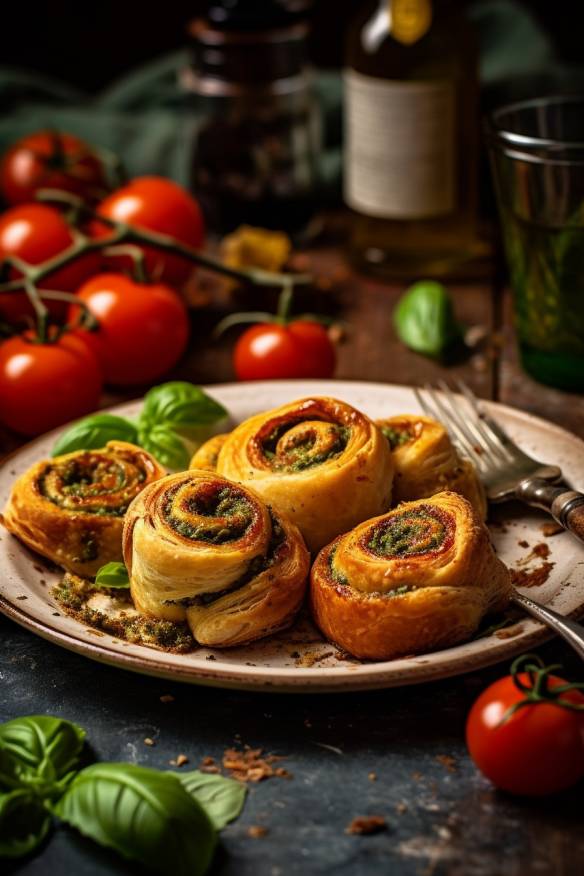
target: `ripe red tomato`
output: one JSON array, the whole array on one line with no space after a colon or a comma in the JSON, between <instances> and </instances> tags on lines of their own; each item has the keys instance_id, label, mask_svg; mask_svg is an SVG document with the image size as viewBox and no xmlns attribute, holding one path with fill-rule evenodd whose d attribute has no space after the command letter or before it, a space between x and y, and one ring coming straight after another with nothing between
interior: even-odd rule
<instances>
[{"instance_id":1,"label":"ripe red tomato","mask_svg":"<svg viewBox=\"0 0 584 876\"><path fill-rule=\"evenodd\" d=\"M73 235L70 227L59 211L45 204L34 203L11 208L0 216L0 260L8 255L16 256L28 264L36 265L68 249L73 244ZM101 258L95 253L86 253L70 264L56 271L40 282L39 287L60 291L73 291L96 270ZM32 306L22 292L0 294L0 318L17 325L33 314ZM62 317L67 310L63 303L46 301L46 305L55 317ZM13 279L21 275L17 269L11 269L8 278Z\"/></svg>"},{"instance_id":2,"label":"ripe red tomato","mask_svg":"<svg viewBox=\"0 0 584 876\"><path fill-rule=\"evenodd\" d=\"M198 203L188 192L170 179L152 176L136 178L107 197L98 207L98 213L108 218L172 236L178 241L195 248L200 248L204 241L204 222ZM152 278L175 285L183 283L192 271L192 262L147 246L142 248L146 254L146 266ZM112 230L97 222L92 225L93 236L109 236ZM121 256L107 261L117 268L132 266L129 257Z\"/></svg>"},{"instance_id":3,"label":"ripe red tomato","mask_svg":"<svg viewBox=\"0 0 584 876\"><path fill-rule=\"evenodd\" d=\"M248 328L236 342L233 358L234 369L238 380L250 380L293 378L328 378L333 375L336 363L336 356L334 347L325 328L317 322L305 320L297 320L284 325L276 323L261 323Z\"/></svg>"},{"instance_id":4,"label":"ripe red tomato","mask_svg":"<svg viewBox=\"0 0 584 876\"><path fill-rule=\"evenodd\" d=\"M520 795L544 795L562 790L574 784L584 776L584 712L571 710L551 702L540 702L523 706L504 721L505 712L512 706L525 698L525 694L517 688L511 675L495 682L480 695L469 713L466 729L467 744L471 757L481 772L499 788ZM562 698L574 703L584 704L584 695L576 689L561 694ZM560 678L549 675L550 690L565 682ZM524 672L517 677L525 684L529 684L529 676Z\"/></svg>"},{"instance_id":5,"label":"ripe red tomato","mask_svg":"<svg viewBox=\"0 0 584 876\"><path fill-rule=\"evenodd\" d=\"M100 323L100 329L92 335L98 347L106 382L121 386L143 384L154 381L174 366L184 351L188 340L189 326L186 308L180 297L168 286L158 283L138 283L123 275L104 272L90 279L78 291L78 297L84 301ZM69 318L77 316L77 308L73 304Z\"/></svg>"},{"instance_id":6,"label":"ripe red tomato","mask_svg":"<svg viewBox=\"0 0 584 876\"><path fill-rule=\"evenodd\" d=\"M73 135L59 132L41 131L24 137L16 142L5 154L0 163L0 190L5 200L10 204L18 204L34 201L36 192L43 188L52 188L72 193L89 200L96 200L101 196L107 185L106 175L102 162L88 144Z\"/></svg>"},{"instance_id":7,"label":"ripe red tomato","mask_svg":"<svg viewBox=\"0 0 584 876\"><path fill-rule=\"evenodd\" d=\"M95 356L80 337L66 334L53 343L38 343L31 331L13 337L0 344L0 419L8 427L21 434L28 436L36 435L89 413L97 408L102 388L101 370Z\"/></svg>"}]
</instances>

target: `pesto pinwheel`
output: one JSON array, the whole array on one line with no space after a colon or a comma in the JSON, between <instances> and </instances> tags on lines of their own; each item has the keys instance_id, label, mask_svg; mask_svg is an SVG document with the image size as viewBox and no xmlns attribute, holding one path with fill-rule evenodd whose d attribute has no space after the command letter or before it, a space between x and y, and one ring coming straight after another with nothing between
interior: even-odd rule
<instances>
[{"instance_id":1,"label":"pesto pinwheel","mask_svg":"<svg viewBox=\"0 0 584 876\"><path fill-rule=\"evenodd\" d=\"M122 560L122 540L123 518L130 503L146 486L164 475L165 471L149 453L130 443L110 440L104 448L90 451L76 451L35 464L15 482L3 516L6 528L32 549L69 571L83 577L93 578L102 564Z\"/></svg>"},{"instance_id":2,"label":"pesto pinwheel","mask_svg":"<svg viewBox=\"0 0 584 876\"><path fill-rule=\"evenodd\" d=\"M290 624L303 601L309 568L309 555L299 530L284 515L269 508L252 490L205 470L193 470L166 477L151 485L138 496L128 510L124 528L124 559L129 573L132 598L137 609L144 614L175 621L187 621L194 637L200 644L217 647L241 644L263 637Z\"/></svg>"},{"instance_id":3,"label":"pesto pinwheel","mask_svg":"<svg viewBox=\"0 0 584 876\"><path fill-rule=\"evenodd\" d=\"M316 552L333 538L364 520L384 512L390 505L393 470L392 453L379 428L366 416L347 404L329 397L313 397L299 400L252 417L242 423L226 437L217 457L217 473L253 488L263 499L288 516L299 528L310 550Z\"/></svg>"},{"instance_id":4,"label":"pesto pinwheel","mask_svg":"<svg viewBox=\"0 0 584 876\"><path fill-rule=\"evenodd\" d=\"M311 572L310 601L314 619L326 637L359 658L382 660L451 646L470 638L485 614L503 609L508 603L511 587L509 571L494 553L486 527L467 500L454 492L443 492L427 499L406 503L384 515L363 523L348 533L336 539L319 553Z\"/></svg>"},{"instance_id":5,"label":"pesto pinwheel","mask_svg":"<svg viewBox=\"0 0 584 876\"><path fill-rule=\"evenodd\" d=\"M393 504L429 497L444 490L450 490L465 496L482 518L486 518L487 506L484 490L474 466L471 461L459 455L446 430L439 422L425 416L405 414L375 421L387 439L391 448L395 467L393 487Z\"/></svg>"}]
</instances>

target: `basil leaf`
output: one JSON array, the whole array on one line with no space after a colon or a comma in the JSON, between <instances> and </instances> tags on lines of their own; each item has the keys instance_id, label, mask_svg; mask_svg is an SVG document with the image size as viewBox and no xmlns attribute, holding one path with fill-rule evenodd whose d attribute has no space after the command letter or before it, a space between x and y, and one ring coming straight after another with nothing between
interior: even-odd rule
<instances>
[{"instance_id":1,"label":"basil leaf","mask_svg":"<svg viewBox=\"0 0 584 876\"><path fill-rule=\"evenodd\" d=\"M172 381L153 388L146 394L140 418L141 423L148 421L153 424L164 424L177 429L193 428L214 423L228 414L225 408L205 393L199 386L183 381Z\"/></svg>"},{"instance_id":2,"label":"basil leaf","mask_svg":"<svg viewBox=\"0 0 584 876\"><path fill-rule=\"evenodd\" d=\"M196 770L190 772L175 774L183 787L196 801L202 805L217 830L221 830L240 815L244 805L247 789L241 782L216 774L207 774Z\"/></svg>"},{"instance_id":3,"label":"basil leaf","mask_svg":"<svg viewBox=\"0 0 584 876\"><path fill-rule=\"evenodd\" d=\"M462 340L462 329L455 317L451 297L443 285L433 281L421 281L410 287L399 300L394 311L394 323L396 331L401 341L414 351L432 357L439 357L450 347Z\"/></svg>"},{"instance_id":4,"label":"basil leaf","mask_svg":"<svg viewBox=\"0 0 584 876\"><path fill-rule=\"evenodd\" d=\"M21 857L30 853L39 846L46 836L51 826L51 815L44 807L40 800L25 790L15 790L8 793L0 794L0 857L15 858Z\"/></svg>"},{"instance_id":5,"label":"basil leaf","mask_svg":"<svg viewBox=\"0 0 584 876\"><path fill-rule=\"evenodd\" d=\"M139 445L156 457L161 464L170 469L179 470L187 470L190 457L185 445L179 436L169 427L163 424L151 425L141 426L138 439Z\"/></svg>"},{"instance_id":6,"label":"basil leaf","mask_svg":"<svg viewBox=\"0 0 584 876\"><path fill-rule=\"evenodd\" d=\"M130 583L128 573L124 563L116 562L110 562L100 567L97 573L94 584L98 587L102 587L117 588L121 589L130 587Z\"/></svg>"},{"instance_id":7,"label":"basil leaf","mask_svg":"<svg viewBox=\"0 0 584 876\"><path fill-rule=\"evenodd\" d=\"M15 719L0 725L0 784L4 789L25 788L44 798L57 798L68 784L78 763L86 732L73 723L63 719L47 716L29 716Z\"/></svg>"},{"instance_id":8,"label":"basil leaf","mask_svg":"<svg viewBox=\"0 0 584 876\"><path fill-rule=\"evenodd\" d=\"M58 438L52 450L52 455L55 456L79 450L87 450L103 448L109 440L118 440L136 443L137 439L137 428L133 423L122 417L107 413L101 413L88 416L75 423Z\"/></svg>"},{"instance_id":9,"label":"basil leaf","mask_svg":"<svg viewBox=\"0 0 584 876\"><path fill-rule=\"evenodd\" d=\"M91 765L78 774L54 809L60 818L100 844L113 848L129 859L140 861L147 867L161 873L177 876L203 876L211 862L216 842L216 833L211 822L202 807L187 793L178 780L170 773L127 764L109 763Z\"/></svg>"}]
</instances>

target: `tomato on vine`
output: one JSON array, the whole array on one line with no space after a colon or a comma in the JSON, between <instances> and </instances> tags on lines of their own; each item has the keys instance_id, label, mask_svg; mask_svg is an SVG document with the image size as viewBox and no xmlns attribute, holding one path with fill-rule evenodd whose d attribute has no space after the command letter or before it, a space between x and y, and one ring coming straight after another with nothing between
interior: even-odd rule
<instances>
[{"instance_id":1,"label":"tomato on vine","mask_svg":"<svg viewBox=\"0 0 584 876\"><path fill-rule=\"evenodd\" d=\"M136 178L104 199L97 208L97 214L108 219L168 235L180 242L196 249L203 245L205 236L203 216L196 200L184 189L172 180L161 177L152 176ZM146 266L150 277L178 286L187 279L192 270L191 264L179 256L145 245L140 247L146 255ZM111 236L111 228L97 221L92 224L92 234L97 237ZM126 256L120 256L108 262L115 268L128 268L132 264Z\"/></svg>"},{"instance_id":2,"label":"tomato on vine","mask_svg":"<svg viewBox=\"0 0 584 876\"><path fill-rule=\"evenodd\" d=\"M23 334L11 337L0 345L0 419L4 425L25 436L34 436L91 412L98 407L102 386L101 369L94 354L81 337L70 333L66 333L42 343L33 331L28 331Z\"/></svg>"},{"instance_id":3,"label":"tomato on vine","mask_svg":"<svg viewBox=\"0 0 584 876\"><path fill-rule=\"evenodd\" d=\"M74 243L74 233L64 217L57 209L42 203L32 203L11 208L0 216L0 262L8 257L13 257L30 265L37 265L62 253ZM67 265L58 269L39 282L38 288L73 291L96 270L101 258L94 252L86 252ZM33 311L27 298L22 292L0 294L0 318L14 325L19 325L28 317L32 316ZM59 319L66 311L60 302L46 302L51 314ZM22 272L16 267L9 266L4 279L10 280L22 276Z\"/></svg>"},{"instance_id":4,"label":"tomato on vine","mask_svg":"<svg viewBox=\"0 0 584 876\"><path fill-rule=\"evenodd\" d=\"M239 380L251 380L301 378L331 378L336 367L336 352L327 330L320 318L311 315L292 317L290 311L292 300L291 289L285 288L281 294L276 315L265 313L246 313L230 315L216 327L215 333L220 334L231 326L246 322L253 322L252 326L244 331L235 344L233 355L233 365L236 376Z\"/></svg>"},{"instance_id":5,"label":"tomato on vine","mask_svg":"<svg viewBox=\"0 0 584 876\"><path fill-rule=\"evenodd\" d=\"M41 189L55 189L75 194L86 200L98 200L107 189L107 172L102 159L97 152L81 139L70 134L56 131L40 131L23 137L13 144L4 155L0 163L0 190L5 202L14 205L34 201L36 193Z\"/></svg>"},{"instance_id":6,"label":"tomato on vine","mask_svg":"<svg viewBox=\"0 0 584 876\"><path fill-rule=\"evenodd\" d=\"M77 295L98 321L99 329L92 334L91 341L99 355L106 383L121 386L145 384L156 380L172 368L184 352L189 337L189 322L184 302L174 290L162 283L139 282L121 274L103 273L93 277L79 288ZM70 321L75 321L79 307L73 304L69 313Z\"/></svg>"},{"instance_id":7,"label":"tomato on vine","mask_svg":"<svg viewBox=\"0 0 584 876\"><path fill-rule=\"evenodd\" d=\"M560 666L545 667L540 658L534 655L525 655L514 662L510 675L497 681L485 690L474 703L467 720L466 731L467 744L471 757L482 773L500 789L519 795L544 795L560 791L578 782L584 775L584 694L580 691L584 684L571 684L551 673Z\"/></svg>"}]
</instances>

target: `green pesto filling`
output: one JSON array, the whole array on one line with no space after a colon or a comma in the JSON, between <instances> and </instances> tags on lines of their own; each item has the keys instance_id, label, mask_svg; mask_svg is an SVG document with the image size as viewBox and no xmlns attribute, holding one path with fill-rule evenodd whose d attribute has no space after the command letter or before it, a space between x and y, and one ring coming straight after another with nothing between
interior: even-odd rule
<instances>
[{"instance_id":1,"label":"green pesto filling","mask_svg":"<svg viewBox=\"0 0 584 876\"><path fill-rule=\"evenodd\" d=\"M238 539L243 535L253 521L253 508L244 496L227 487L223 489L206 501L192 500L189 507L189 511L200 519L195 523L190 523L177 517L172 511L174 492L169 495L165 504L164 513L169 525L177 532L184 537L195 541L201 541L217 545ZM219 528L218 519L230 518L228 527L224 526Z\"/></svg>"},{"instance_id":2,"label":"green pesto filling","mask_svg":"<svg viewBox=\"0 0 584 876\"><path fill-rule=\"evenodd\" d=\"M164 604L178 604L185 607L196 605L203 606L209 605L227 594L240 589L260 574L272 566L276 559L277 550L285 540L285 533L279 521L270 509L269 510L272 527L272 534L265 554L252 559L242 576L227 589L220 591L190 597L180 600L169 600Z\"/></svg>"},{"instance_id":3,"label":"green pesto filling","mask_svg":"<svg viewBox=\"0 0 584 876\"><path fill-rule=\"evenodd\" d=\"M70 460L65 464L56 468L51 467L40 479L39 488L42 495L52 503L67 510L101 516L120 517L124 515L131 501L137 493L136 486L145 480L145 472L136 470L136 482L130 485L126 485L124 469L114 461L102 461L90 469L79 460ZM118 494L116 507L104 507L98 504L103 496ZM51 475L60 479L60 491L57 495L52 491L49 479ZM102 482L104 477L115 475L115 483L105 489ZM87 502L94 497L96 504L92 505ZM125 486L127 487L126 492L122 492ZM79 505L82 500L85 506Z\"/></svg>"},{"instance_id":4,"label":"green pesto filling","mask_svg":"<svg viewBox=\"0 0 584 876\"><path fill-rule=\"evenodd\" d=\"M412 439L412 435L410 431L406 429L397 429L387 426L381 426L381 431L389 443L391 451L405 444Z\"/></svg>"},{"instance_id":5,"label":"green pesto filling","mask_svg":"<svg viewBox=\"0 0 584 876\"><path fill-rule=\"evenodd\" d=\"M330 424L331 443L326 452L314 453L315 435L308 433L305 439L299 441L285 453L287 457L283 460L279 459L276 449L279 441L289 427L285 424L275 429L265 441L262 448L265 458L273 464L275 468L287 471L302 471L320 465L337 456L345 449L349 440L351 431L349 427L334 424Z\"/></svg>"},{"instance_id":6,"label":"green pesto filling","mask_svg":"<svg viewBox=\"0 0 584 876\"><path fill-rule=\"evenodd\" d=\"M443 544L446 536L446 527L440 519L431 515L424 509L410 511L406 514L393 516L386 524L377 526L367 544L368 549L377 555L383 557L401 557L422 554L435 550Z\"/></svg>"},{"instance_id":7,"label":"green pesto filling","mask_svg":"<svg viewBox=\"0 0 584 876\"><path fill-rule=\"evenodd\" d=\"M362 592L363 598L372 597L378 598L383 597L391 598L403 595L415 589L413 585L406 584L385 592L377 591L369 593ZM331 552L329 556L328 562L331 576L334 582L342 586L347 586L349 582L348 578L335 567L334 560L337 548L335 547Z\"/></svg>"}]
</instances>

